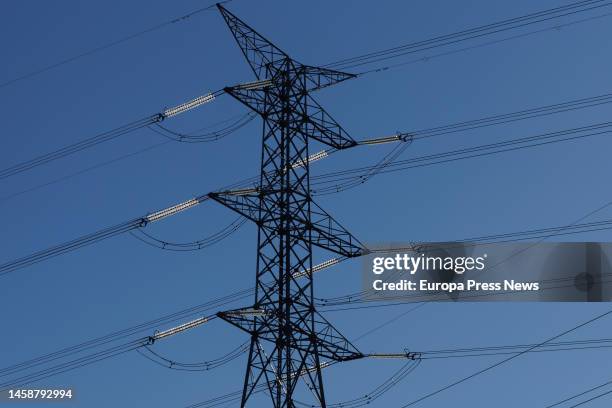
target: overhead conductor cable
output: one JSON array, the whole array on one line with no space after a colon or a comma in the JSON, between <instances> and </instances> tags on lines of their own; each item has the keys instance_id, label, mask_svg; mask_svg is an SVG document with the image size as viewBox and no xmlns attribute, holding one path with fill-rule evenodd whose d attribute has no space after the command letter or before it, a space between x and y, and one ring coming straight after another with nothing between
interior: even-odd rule
<instances>
[{"instance_id":1,"label":"overhead conductor cable","mask_svg":"<svg viewBox=\"0 0 612 408\"><path fill-rule=\"evenodd\" d=\"M127 124L106 132L101 133L55 150L53 151L0 170L0 179L4 179L29 170L44 164L54 161L97 145L117 138L124 135L160 122L188 111L207 103L211 102L218 96L224 93L223 89L215 92L200 96L190 101L164 111Z\"/></svg>"},{"instance_id":2,"label":"overhead conductor cable","mask_svg":"<svg viewBox=\"0 0 612 408\"><path fill-rule=\"evenodd\" d=\"M203 195L142 217L133 219L129 221L107 228L98 231L26 256L15 260L0 264L0 276L8 273L54 257L83 247L105 239L114 236L136 229L146 227L150 222L155 222L191 208L207 200L208 195Z\"/></svg>"}]
</instances>

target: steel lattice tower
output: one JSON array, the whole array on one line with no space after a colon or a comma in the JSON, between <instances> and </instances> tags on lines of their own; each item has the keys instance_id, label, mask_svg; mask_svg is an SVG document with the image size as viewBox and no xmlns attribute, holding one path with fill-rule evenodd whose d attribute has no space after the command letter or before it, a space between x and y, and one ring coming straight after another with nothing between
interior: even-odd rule
<instances>
[{"instance_id":1,"label":"steel lattice tower","mask_svg":"<svg viewBox=\"0 0 612 408\"><path fill-rule=\"evenodd\" d=\"M314 395L314 406L326 407L321 368L333 363L361 358L362 354L321 315L316 311L313 299L313 246L346 257L363 255L364 248L356 239L313 201L310 192L309 157L309 142L314 140L336 149L345 149L357 144L347 133L309 94L313 91L352 78L352 74L306 65L297 62L219 4L220 11L257 78L255 82L224 88L226 92L262 117L263 131L260 182L258 188L211 193L210 197L256 223L258 228L257 267L254 306L218 313L220 317L250 334L251 338L241 404L243 408L254 392L267 390L275 408L294 407L294 393Z\"/></svg>"}]
</instances>

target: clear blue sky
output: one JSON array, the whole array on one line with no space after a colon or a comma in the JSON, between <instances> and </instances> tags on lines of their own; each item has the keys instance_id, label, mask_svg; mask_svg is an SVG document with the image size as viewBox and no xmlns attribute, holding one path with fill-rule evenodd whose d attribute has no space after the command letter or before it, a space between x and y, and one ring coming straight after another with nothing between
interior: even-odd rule
<instances>
[{"instance_id":1,"label":"clear blue sky","mask_svg":"<svg viewBox=\"0 0 612 408\"><path fill-rule=\"evenodd\" d=\"M612 199L609 176L612 166L609 135L580 141L386 175L359 188L318 199L320 204L364 242L448 241L465 237L566 224ZM0 363L2 367L194 305L253 285L256 231L251 224L211 249L187 253L164 252L145 246L127 234L0 278L1 337ZM322 91L315 96L354 138L381 136L611 92L612 24L606 19L432 60L381 74L375 74ZM215 10L0 90L2 110L1 167L5 167L172 106L210 90L254 78L219 14ZM255 174L259 167L260 123L256 120L229 138L210 144L171 144L48 187L0 201L1 262L146 213ZM494 2L479 0L300 2L234 0L227 7L301 62L315 65L564 4L557 0ZM5 2L0 18L3 46L0 82L203 6L203 1L66 2ZM612 306L605 304L462 304L429 304L356 343L364 351L393 351L539 342ZM167 370L131 353L43 381L40 385L75 387L80 407L137 406L177 408L242 388L245 358L211 372L187 373ZM608 350L526 355L416 406L425 407L457 406L542 407L588 387L611 379ZM402 158L610 120L610 106L415 143ZM85 152L0 182L0 196L6 196L162 141L159 136L143 130ZM496 361L488 358L425 362L400 385L372 405L394 408ZM246 340L246 335L222 322L216 322L159 345L162 352L178 360L197 361L215 357ZM329 403L355 398L379 384L402 364L396 361L357 361L325 370L326 392ZM169 240L187 241L207 235L231 221L233 214L211 202L156 226L150 231ZM328 313L327 317L350 339L411 307ZM360 264L354 260L317 276L316 289L321 296L337 296L360 289ZM173 123L177 129L192 130L242 112L244 108L227 96ZM346 152L312 169L314 173L374 162L389 148ZM609 318L566 338L611 337ZM574 238L589 241L609 241L609 231ZM611 400L600 399L589 407L608 407ZM591 219L612 218L612 210Z\"/></svg>"}]
</instances>

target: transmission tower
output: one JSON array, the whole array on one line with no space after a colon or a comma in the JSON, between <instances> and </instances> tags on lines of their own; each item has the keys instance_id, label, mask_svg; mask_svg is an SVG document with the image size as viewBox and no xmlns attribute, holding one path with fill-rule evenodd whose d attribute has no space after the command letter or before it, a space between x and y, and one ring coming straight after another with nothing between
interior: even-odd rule
<instances>
[{"instance_id":1,"label":"transmission tower","mask_svg":"<svg viewBox=\"0 0 612 408\"><path fill-rule=\"evenodd\" d=\"M293 59L222 6L217 6L256 77L257 81L226 88L226 92L258 114L263 120L262 152L259 184L256 188L211 193L210 197L256 223L258 227L258 236L255 297L253 306L218 313L219 317L250 334L251 338L241 403L243 408L255 392L267 390L275 408L295 407L294 395L314 397L313 406L326 407L321 369L333 363L357 359L364 356L317 311L313 299L313 248L317 247L345 257L361 256L365 250L359 241L314 202L310 194L309 155L309 141L317 141L335 149L346 149L358 144L312 97L310 92L355 77L351 74L302 64Z\"/></svg>"}]
</instances>

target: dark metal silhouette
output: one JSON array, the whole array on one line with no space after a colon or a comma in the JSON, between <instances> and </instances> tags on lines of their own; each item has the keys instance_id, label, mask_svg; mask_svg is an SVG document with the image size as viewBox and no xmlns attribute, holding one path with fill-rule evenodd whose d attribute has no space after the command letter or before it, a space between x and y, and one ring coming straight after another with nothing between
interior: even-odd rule
<instances>
[{"instance_id":1,"label":"dark metal silhouette","mask_svg":"<svg viewBox=\"0 0 612 408\"><path fill-rule=\"evenodd\" d=\"M361 256L365 250L363 245L311 199L309 182L309 141L314 140L336 149L344 149L358 145L337 122L311 97L310 92L352 78L352 74L301 64L290 57L222 6L217 5L258 81L226 88L226 92L261 116L264 122L260 182L257 188L211 193L210 197L258 224L258 250L255 300L253 306L219 313L218 316L250 334L251 338L241 406L245 405L254 392L266 387L275 408L294 407L294 393L314 395L314 406L326 407L321 368L336 362L365 357L322 316L317 312L313 301L312 260L314 246L347 257Z\"/></svg>"}]
</instances>

